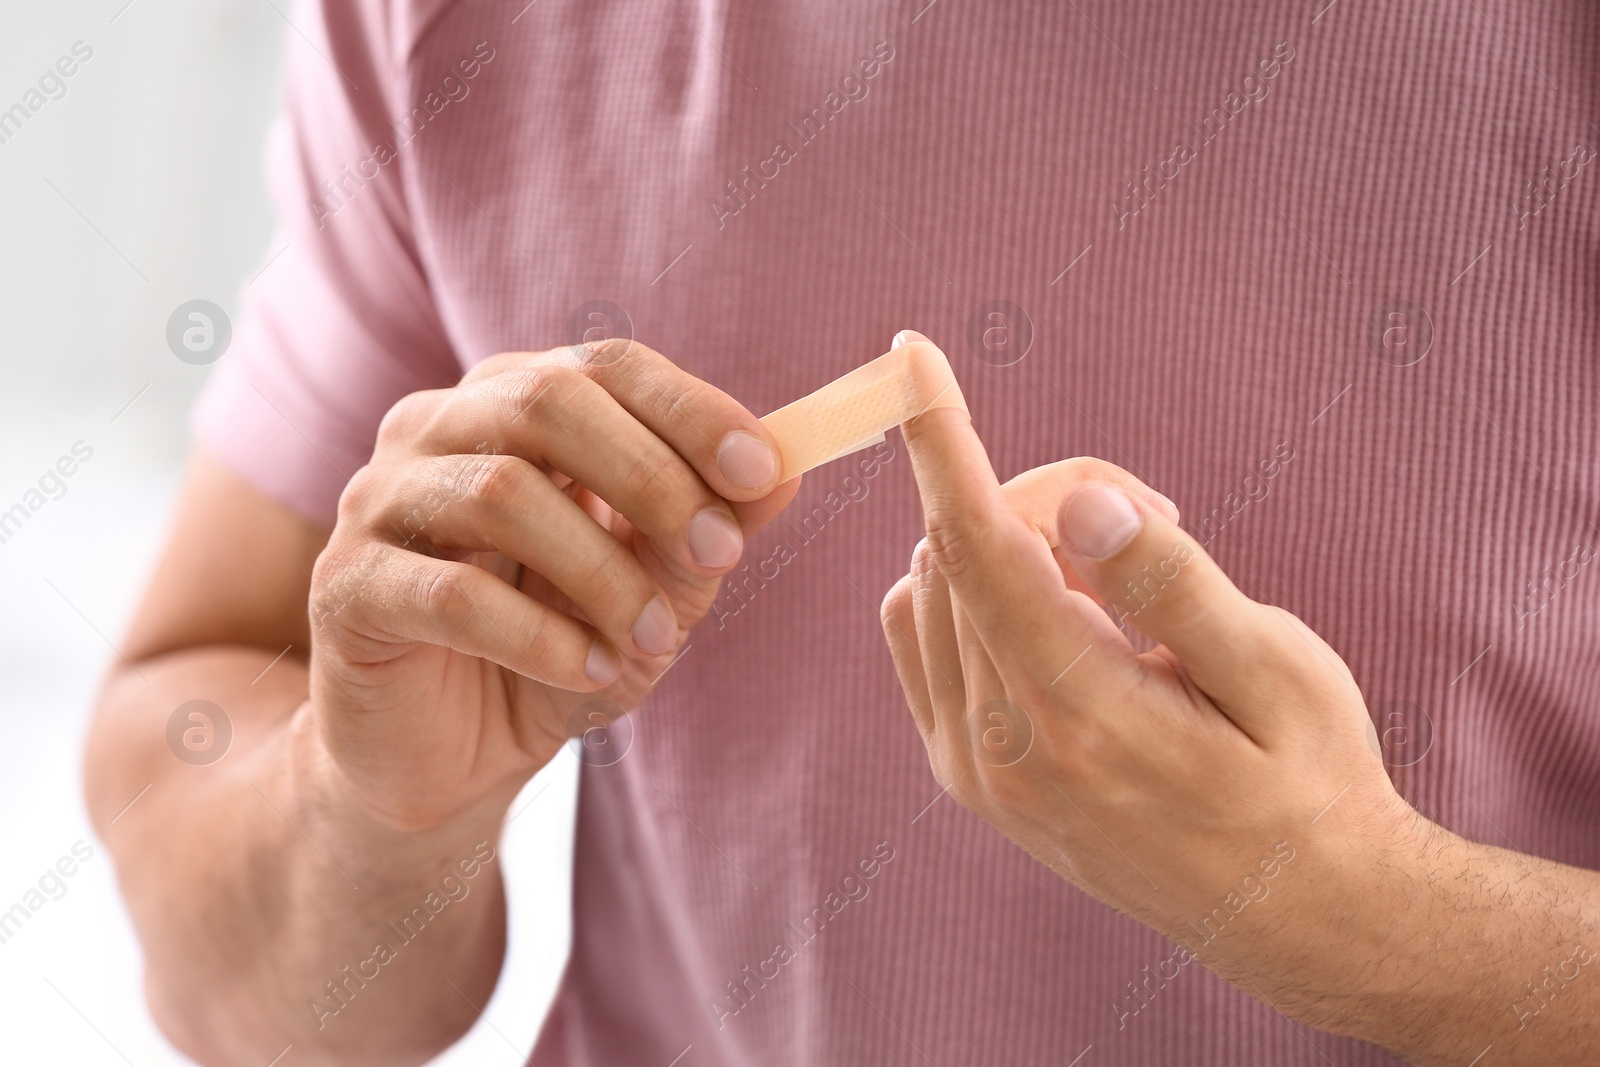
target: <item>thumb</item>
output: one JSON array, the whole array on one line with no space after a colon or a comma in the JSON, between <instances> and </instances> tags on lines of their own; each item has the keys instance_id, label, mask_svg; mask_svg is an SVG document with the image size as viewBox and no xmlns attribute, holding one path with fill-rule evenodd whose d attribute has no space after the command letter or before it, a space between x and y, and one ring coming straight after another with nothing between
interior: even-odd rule
<instances>
[{"instance_id":1,"label":"thumb","mask_svg":"<svg viewBox=\"0 0 1600 1067\"><path fill-rule=\"evenodd\" d=\"M804 476L798 476L780 484L764 497L749 502L729 502L747 540L774 519L793 499L801 485Z\"/></svg>"}]
</instances>

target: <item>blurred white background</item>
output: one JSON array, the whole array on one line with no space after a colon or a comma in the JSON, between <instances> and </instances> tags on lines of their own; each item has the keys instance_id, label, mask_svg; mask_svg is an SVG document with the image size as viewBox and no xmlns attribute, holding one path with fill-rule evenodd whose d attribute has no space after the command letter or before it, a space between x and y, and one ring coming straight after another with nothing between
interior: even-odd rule
<instances>
[{"instance_id":1,"label":"blurred white background","mask_svg":"<svg viewBox=\"0 0 1600 1067\"><path fill-rule=\"evenodd\" d=\"M80 3L7 4L0 16L0 113L20 102L76 43L93 51L64 85L0 145L0 383L0 513L19 501L80 440L93 456L19 528L0 538L0 837L0 911L19 901L78 840L94 848L92 856L0 951L0 1063L154 1066L189 1063L162 1040L142 1008L139 950L118 895L108 854L89 830L80 797L79 754L93 694L163 535L187 443L186 410L208 371L176 359L165 342L166 321L177 304L203 297L235 314L238 290L264 264L271 225L261 174L261 141L276 106L279 43L289 28L289 0L92 0ZM521 1065L566 960L575 761L566 753L518 801L537 798L511 825L502 855L512 898L512 946L502 982L482 1021L439 1064Z\"/></svg>"}]
</instances>

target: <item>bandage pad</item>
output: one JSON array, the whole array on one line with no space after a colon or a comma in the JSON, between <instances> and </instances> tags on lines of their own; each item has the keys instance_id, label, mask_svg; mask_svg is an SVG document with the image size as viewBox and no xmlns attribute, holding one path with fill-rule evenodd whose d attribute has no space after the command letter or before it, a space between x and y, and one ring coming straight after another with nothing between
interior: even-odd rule
<instances>
[{"instance_id":1,"label":"bandage pad","mask_svg":"<svg viewBox=\"0 0 1600 1067\"><path fill-rule=\"evenodd\" d=\"M818 466L882 440L887 430L938 406L969 410L944 354L932 343L913 341L900 346L794 402L760 419L778 443L782 459L780 481L787 481Z\"/></svg>"}]
</instances>

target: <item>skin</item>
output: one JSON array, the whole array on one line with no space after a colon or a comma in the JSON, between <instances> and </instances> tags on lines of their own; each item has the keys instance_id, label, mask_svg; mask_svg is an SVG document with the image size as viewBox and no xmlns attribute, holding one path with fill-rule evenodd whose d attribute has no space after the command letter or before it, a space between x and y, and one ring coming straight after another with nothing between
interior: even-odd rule
<instances>
[{"instance_id":1,"label":"skin","mask_svg":"<svg viewBox=\"0 0 1600 1067\"><path fill-rule=\"evenodd\" d=\"M493 849L514 795L572 737L639 705L713 601L722 575L737 564L743 542L792 500L798 480L778 486L770 438L750 411L641 345L624 341L490 358L452 388L410 395L383 420L372 459L347 486L332 530L291 514L201 454L191 463L169 541L100 700L86 753L87 800L146 950L146 996L156 1022L180 1049L203 1064L268 1063L292 1045L295 1065L421 1064L464 1033L492 992L504 953L506 901ZM172 709L199 697L219 705L234 729L226 757L201 767L174 757L165 736ZM430 897L445 901L409 942L393 926ZM400 946L389 961L370 964L378 940Z\"/></svg>"},{"instance_id":2,"label":"skin","mask_svg":"<svg viewBox=\"0 0 1600 1067\"><path fill-rule=\"evenodd\" d=\"M200 454L191 465L171 537L101 699L86 757L87 799L147 951L146 995L159 1026L200 1063L267 1063L291 1045L298 1064L419 1064L463 1034L491 993L505 946L505 897L492 850L511 798L568 738L594 725L592 699L637 706L738 559L702 566L690 552L690 520L708 506L753 533L785 506L797 487L724 474L716 446L731 429L766 437L749 411L639 345L496 356L453 388L407 397L385 420L372 462L351 481L332 530L293 515ZM955 796L1072 883L1188 947L1208 968L1292 1017L1433 1063L1517 1063L1575 1062L1599 1056L1600 981L1590 976L1600 897L1595 874L1463 840L1422 819L1395 795L1369 742L1361 696L1337 655L1289 614L1244 598L1178 527L1171 503L1108 463L1068 459L999 485L965 417L937 410L906 425L930 534L884 603L885 632L936 776ZM198 696L224 708L235 733L225 759L201 767L175 758L165 739L171 709ZM1128 493L1140 523L1129 545L1096 559L1068 535L1103 484ZM363 986L344 975L448 876L471 886ZM636 640L634 620L658 595L673 613L673 636L661 652ZM1136 656L1090 597L1118 605L1162 647ZM309 1007L341 980L349 1002L331 1015Z\"/></svg>"},{"instance_id":3,"label":"skin","mask_svg":"<svg viewBox=\"0 0 1600 1067\"><path fill-rule=\"evenodd\" d=\"M1289 612L1248 599L1132 476L1093 460L1068 460L999 484L967 415L937 408L903 427L926 515L927 536L881 607L885 634L935 777L957 799L1070 883L1168 937L1233 985L1300 1022L1374 1043L1423 1064L1600 1063L1600 875L1464 839L1420 816L1395 792L1384 770L1359 689L1339 655ZM1140 655L1096 601L1108 604L1159 646Z\"/></svg>"}]
</instances>

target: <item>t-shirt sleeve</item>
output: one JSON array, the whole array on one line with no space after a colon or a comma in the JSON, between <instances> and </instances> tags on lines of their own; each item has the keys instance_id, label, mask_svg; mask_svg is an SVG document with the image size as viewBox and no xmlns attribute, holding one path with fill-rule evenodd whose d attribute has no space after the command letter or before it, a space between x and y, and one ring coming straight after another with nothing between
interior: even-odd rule
<instances>
[{"instance_id":1,"label":"t-shirt sleeve","mask_svg":"<svg viewBox=\"0 0 1600 1067\"><path fill-rule=\"evenodd\" d=\"M386 0L307 0L295 8L285 44L283 110L268 136L267 176L278 227L259 274L244 287L232 343L213 370L190 416L196 444L263 492L305 517L332 524L339 495L351 475L368 461L381 417L400 397L420 389L451 385L462 373L442 324L414 239L407 203L404 155L397 155L390 117L404 88L404 50L397 47Z\"/></svg>"}]
</instances>

